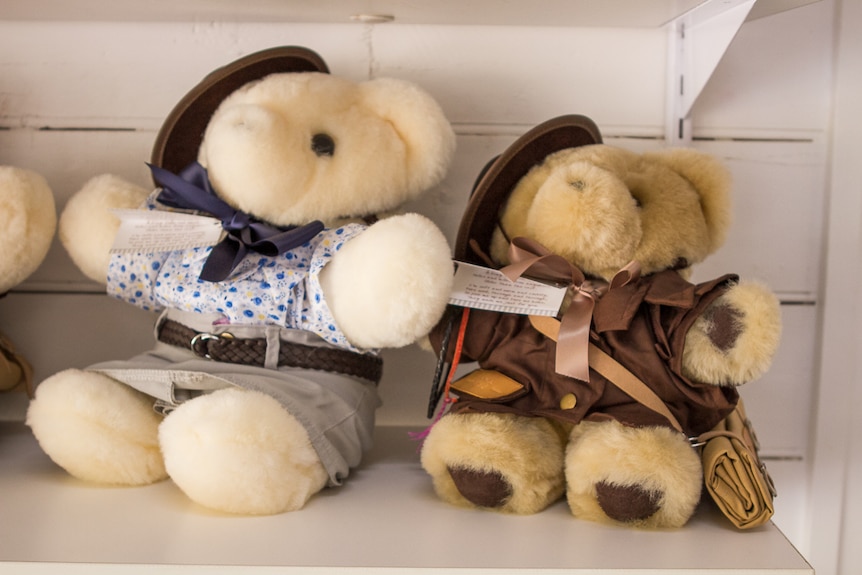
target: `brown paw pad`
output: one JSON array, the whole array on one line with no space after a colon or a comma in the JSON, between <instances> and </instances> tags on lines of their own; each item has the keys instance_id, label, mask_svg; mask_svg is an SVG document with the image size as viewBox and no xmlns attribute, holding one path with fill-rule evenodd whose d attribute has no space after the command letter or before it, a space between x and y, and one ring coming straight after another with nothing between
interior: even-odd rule
<instances>
[{"instance_id":1,"label":"brown paw pad","mask_svg":"<svg viewBox=\"0 0 862 575\"><path fill-rule=\"evenodd\" d=\"M742 332L741 322L742 314L729 306L723 305L713 306L709 313L709 319L711 319L710 328L707 335L715 346L721 351L726 352L732 348L735 344Z\"/></svg>"},{"instance_id":2,"label":"brown paw pad","mask_svg":"<svg viewBox=\"0 0 862 575\"><path fill-rule=\"evenodd\" d=\"M601 482L596 485L596 494L599 505L608 517L619 522L629 522L647 519L658 511L661 493L645 490L638 486L624 486Z\"/></svg>"},{"instance_id":3,"label":"brown paw pad","mask_svg":"<svg viewBox=\"0 0 862 575\"><path fill-rule=\"evenodd\" d=\"M458 490L465 499L480 507L495 508L503 506L512 495L512 487L499 472L486 472L460 467L449 467L448 471Z\"/></svg>"}]
</instances>

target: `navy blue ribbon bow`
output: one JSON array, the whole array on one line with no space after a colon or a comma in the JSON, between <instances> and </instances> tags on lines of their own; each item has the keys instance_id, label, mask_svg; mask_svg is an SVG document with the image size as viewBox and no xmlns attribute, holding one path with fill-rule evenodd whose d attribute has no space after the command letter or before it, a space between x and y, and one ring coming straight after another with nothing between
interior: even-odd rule
<instances>
[{"instance_id":1,"label":"navy blue ribbon bow","mask_svg":"<svg viewBox=\"0 0 862 575\"><path fill-rule=\"evenodd\" d=\"M250 251L273 257L280 255L307 242L324 229L323 223L316 220L302 226L292 226L284 228L274 227L232 207L218 197L212 190L206 170L197 162L192 162L177 175L162 168L148 164L156 181L163 187L157 199L161 203L170 207L205 212L220 220L227 234L221 242L214 246L203 267L200 277L203 281L217 282L226 279Z\"/></svg>"}]
</instances>

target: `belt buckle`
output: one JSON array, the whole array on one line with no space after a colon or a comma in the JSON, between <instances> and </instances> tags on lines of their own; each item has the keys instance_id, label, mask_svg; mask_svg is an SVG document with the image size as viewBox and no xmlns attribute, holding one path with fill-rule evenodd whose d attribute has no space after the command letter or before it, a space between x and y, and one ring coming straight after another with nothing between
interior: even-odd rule
<instances>
[{"instance_id":1,"label":"belt buckle","mask_svg":"<svg viewBox=\"0 0 862 575\"><path fill-rule=\"evenodd\" d=\"M197 344L207 341L226 339L234 339L234 335L228 332L216 334L205 332L201 332L192 337L189 343L190 349L197 355L211 360L213 359L210 354L205 351L198 351Z\"/></svg>"}]
</instances>

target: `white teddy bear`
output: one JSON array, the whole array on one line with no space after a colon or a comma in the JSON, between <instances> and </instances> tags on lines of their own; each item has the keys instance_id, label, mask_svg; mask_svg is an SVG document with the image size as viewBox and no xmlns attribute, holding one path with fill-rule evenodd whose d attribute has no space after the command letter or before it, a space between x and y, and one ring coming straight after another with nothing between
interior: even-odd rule
<instances>
[{"instance_id":1,"label":"white teddy bear","mask_svg":"<svg viewBox=\"0 0 862 575\"><path fill-rule=\"evenodd\" d=\"M442 181L454 151L454 133L438 105L427 93L405 80L377 79L356 83L330 75L321 57L306 48L283 47L252 54L208 75L172 110L156 140L151 169L159 188L153 193L109 175L95 177L69 201L60 219L60 238L78 267L91 278L107 283L107 292L144 309L160 310L154 349L135 358L60 372L39 384L27 420L42 448L57 464L81 479L106 484L141 485L170 477L192 500L211 509L240 514L270 514L299 509L321 488L340 484L370 446L381 366L379 348L402 347L427 334L443 314L452 283L451 253L445 238L431 220L417 214L384 215ZM148 251L134 246L158 244L166 212L211 216L194 224L220 222L223 237L214 247L188 246ZM121 250L114 243L121 223L113 209L143 207L145 239Z\"/></svg>"},{"instance_id":2,"label":"white teddy bear","mask_svg":"<svg viewBox=\"0 0 862 575\"><path fill-rule=\"evenodd\" d=\"M55 234L57 219L53 192L43 176L33 171L15 166L0 166L0 254L0 297L4 296L12 289L32 275L45 259ZM11 340L0 332L0 392L23 388L32 394L32 372L29 362L19 353Z\"/></svg>"}]
</instances>

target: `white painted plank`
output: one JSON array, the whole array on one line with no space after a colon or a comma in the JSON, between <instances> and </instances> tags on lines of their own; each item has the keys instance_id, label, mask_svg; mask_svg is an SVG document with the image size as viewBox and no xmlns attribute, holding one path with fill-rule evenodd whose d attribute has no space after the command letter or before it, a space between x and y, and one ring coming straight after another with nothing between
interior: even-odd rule
<instances>
[{"instance_id":1,"label":"white painted plank","mask_svg":"<svg viewBox=\"0 0 862 575\"><path fill-rule=\"evenodd\" d=\"M626 529L573 518L562 499L539 514L521 516L462 509L443 503L434 495L430 479L420 467L418 456L404 428L379 428L375 434L375 448L344 486L319 493L300 511L265 517L228 517L204 510L188 500L171 481L128 489L90 487L67 476L40 452L35 441L21 425L0 424L0 504L5 514L0 526L0 572L18 575L36 572L26 564L39 561L39 573L201 573L359 573L409 574L453 572L460 575L495 573L570 573L574 575L698 574L803 575L814 571L774 525L769 524L747 531L738 531L711 505L703 504L685 527L675 530ZM85 572L79 563L92 563Z\"/></svg>"},{"instance_id":2,"label":"white painted plank","mask_svg":"<svg viewBox=\"0 0 862 575\"><path fill-rule=\"evenodd\" d=\"M782 310L783 331L781 342L770 370L759 380L748 383L739 389L762 446L762 453L772 457L789 457L802 458L808 455L811 441L810 432L813 419L812 407L816 393L817 329L817 307L809 305L783 305Z\"/></svg>"},{"instance_id":3,"label":"white painted plank","mask_svg":"<svg viewBox=\"0 0 862 575\"><path fill-rule=\"evenodd\" d=\"M78 21L185 21L265 21L341 23L351 21L351 17L358 14L394 16L396 22L412 24L488 24L546 26L564 25L575 26L602 26L657 27L697 5L701 0L545 0L532 4L528 12L518 0L497 0L491 10L486 3L455 0L440 0L419 2L400 0L329 0L322 2L315 0L246 0L241 5L195 0L180 2L168 0L152 0L143 4L134 0L78 0L72 5L62 0L5 0L0 7L0 19L46 19Z\"/></svg>"},{"instance_id":4,"label":"white painted plank","mask_svg":"<svg viewBox=\"0 0 862 575\"><path fill-rule=\"evenodd\" d=\"M832 39L833 12L830 0L748 22L743 25L694 107L692 115L695 136L736 133L748 130L755 132L770 131L776 136L810 130L822 132L828 129L831 99Z\"/></svg>"},{"instance_id":5,"label":"white painted plank","mask_svg":"<svg viewBox=\"0 0 862 575\"><path fill-rule=\"evenodd\" d=\"M665 34L659 29L623 30L619 29L499 27L486 26L428 27L387 26L374 29L375 73L408 78L426 87L438 97L455 123L534 125L556 115L578 113L590 116L605 129L649 131L660 134L663 124L664 79L666 45Z\"/></svg>"},{"instance_id":6,"label":"white painted plank","mask_svg":"<svg viewBox=\"0 0 862 575\"><path fill-rule=\"evenodd\" d=\"M705 141L693 143L695 147L724 161L733 177L733 222L725 245L697 268L695 278L712 277L730 271L750 279L765 282L785 299L811 301L816 300L821 279L822 222L826 195L826 149L822 142L763 142Z\"/></svg>"},{"instance_id":7,"label":"white painted plank","mask_svg":"<svg viewBox=\"0 0 862 575\"><path fill-rule=\"evenodd\" d=\"M364 27L354 24L332 25L292 24L73 22L0 22L0 124L22 124L38 127L49 125L97 127L137 127L158 128L163 118L186 92L209 72L239 57L261 49L283 45L302 45L318 51L336 73L356 79L365 78L368 70Z\"/></svg>"}]
</instances>

